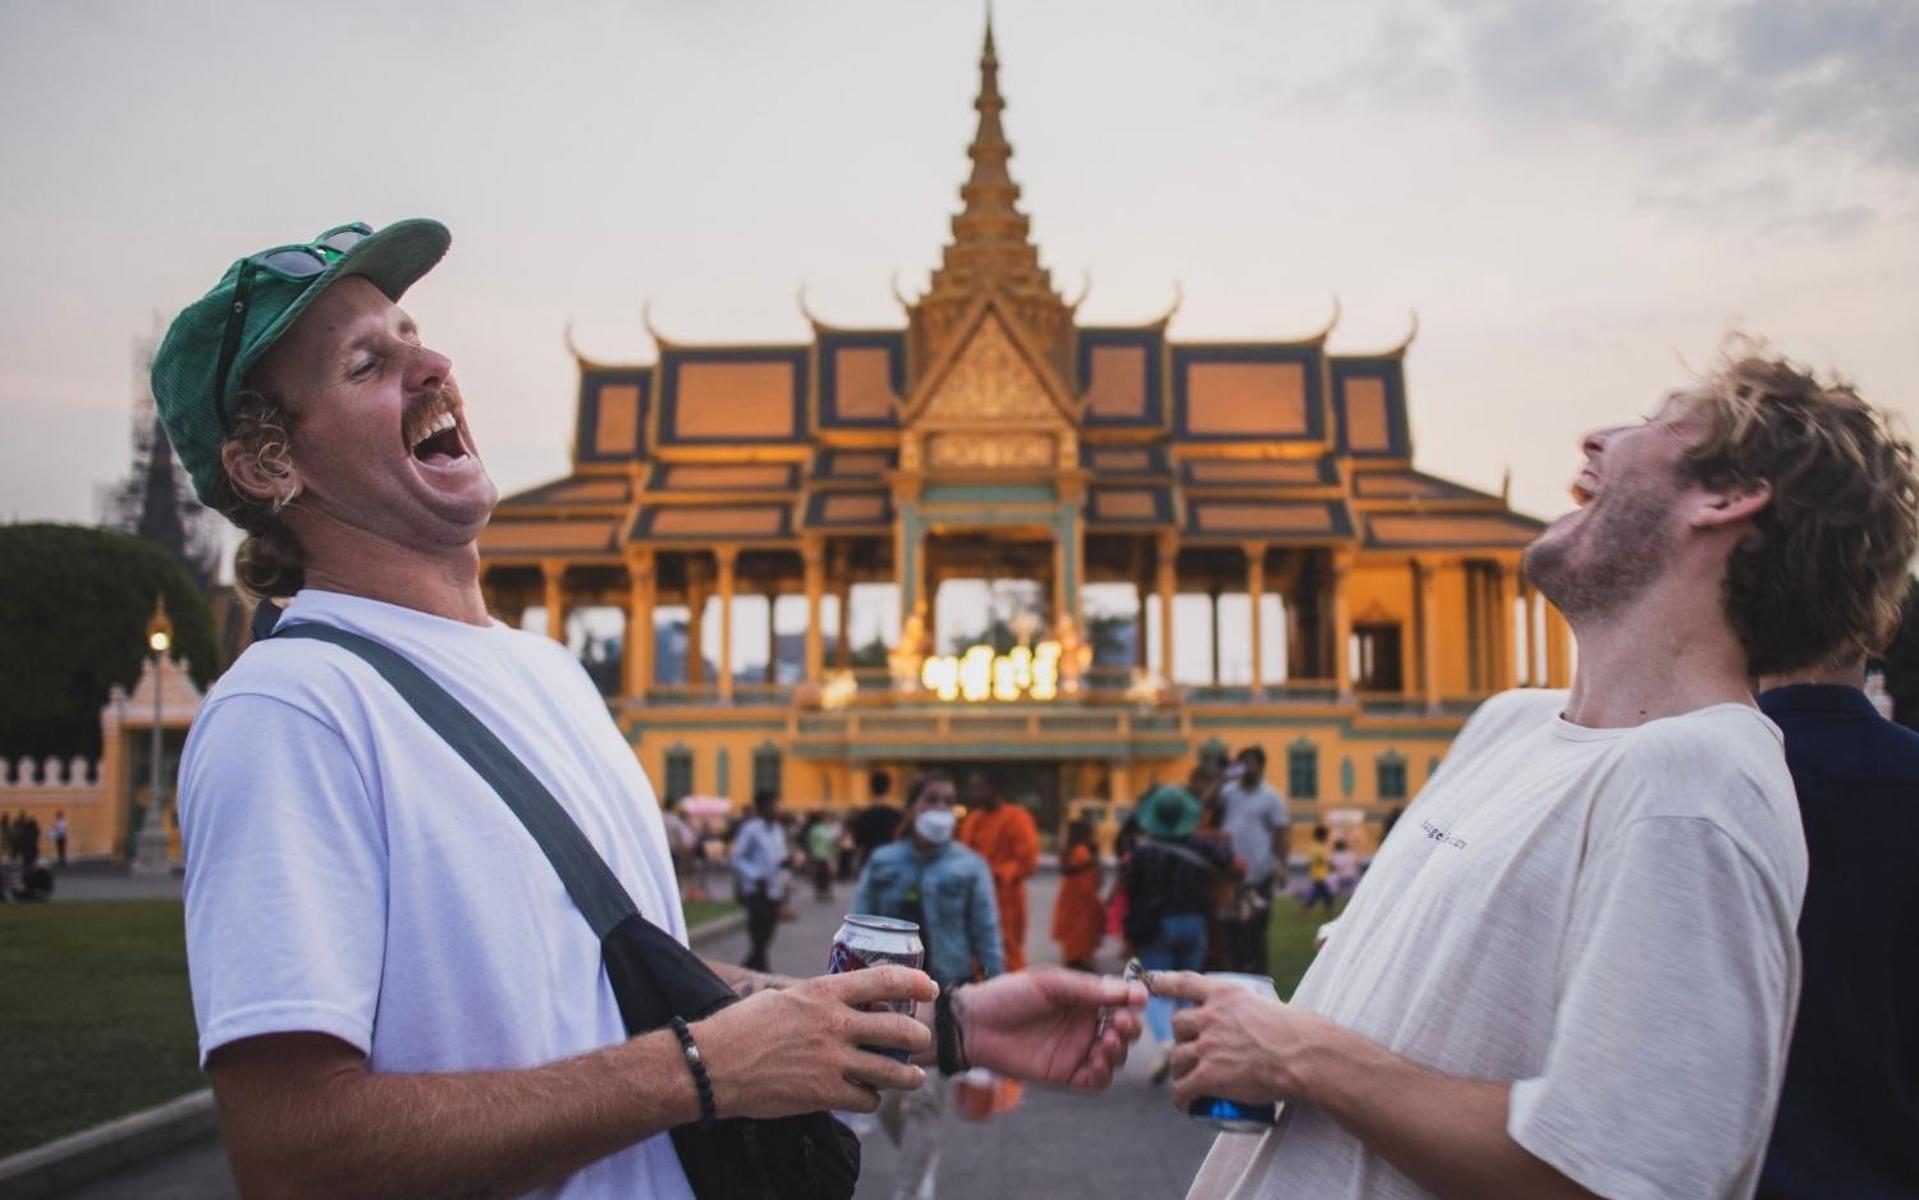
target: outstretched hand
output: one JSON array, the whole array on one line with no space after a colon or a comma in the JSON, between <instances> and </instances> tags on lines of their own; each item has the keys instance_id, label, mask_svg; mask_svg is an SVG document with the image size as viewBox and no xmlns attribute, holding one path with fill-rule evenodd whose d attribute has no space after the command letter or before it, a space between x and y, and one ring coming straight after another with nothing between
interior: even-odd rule
<instances>
[{"instance_id":1,"label":"outstretched hand","mask_svg":"<svg viewBox=\"0 0 1919 1200\"><path fill-rule=\"evenodd\" d=\"M1148 998L1143 985L1078 972L1042 967L1002 976L961 990L953 999L968 1062L1013 1078L1089 1091L1106 1088L1141 1031L1140 1011Z\"/></svg>"}]
</instances>

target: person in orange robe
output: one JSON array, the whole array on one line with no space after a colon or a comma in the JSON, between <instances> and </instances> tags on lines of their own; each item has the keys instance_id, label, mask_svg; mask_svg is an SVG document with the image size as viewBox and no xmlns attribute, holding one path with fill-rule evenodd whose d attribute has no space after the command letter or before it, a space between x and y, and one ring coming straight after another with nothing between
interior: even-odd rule
<instances>
[{"instance_id":1,"label":"person in orange robe","mask_svg":"<svg viewBox=\"0 0 1919 1200\"><path fill-rule=\"evenodd\" d=\"M1089 971L1094 970L1094 957L1104 936L1105 912L1099 889L1100 867L1092 822L1079 818L1069 825L1066 846L1062 853L1060 867L1061 881L1053 915L1052 936L1061 948L1062 960L1067 967Z\"/></svg>"},{"instance_id":2,"label":"person in orange robe","mask_svg":"<svg viewBox=\"0 0 1919 1200\"><path fill-rule=\"evenodd\" d=\"M960 831L961 842L985 858L993 874L1002 930L1005 967L1008 974L1026 967L1024 944L1027 925L1026 882L1037 870L1039 846L1037 829L1030 812L1018 805L1004 804L996 786L984 775L976 772L967 778L965 793L970 810Z\"/></svg>"}]
</instances>

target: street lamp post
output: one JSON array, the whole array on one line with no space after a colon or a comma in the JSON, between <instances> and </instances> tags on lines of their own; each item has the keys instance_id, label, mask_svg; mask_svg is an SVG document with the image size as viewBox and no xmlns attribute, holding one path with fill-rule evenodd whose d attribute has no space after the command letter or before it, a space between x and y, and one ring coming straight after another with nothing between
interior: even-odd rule
<instances>
[{"instance_id":1,"label":"street lamp post","mask_svg":"<svg viewBox=\"0 0 1919 1200\"><path fill-rule=\"evenodd\" d=\"M132 870L136 875L164 875L170 871L168 838L164 816L162 773L163 743L161 669L171 644L173 629L161 595L147 630L147 640L154 668L153 685L154 704L150 746L150 779L149 800L137 839Z\"/></svg>"}]
</instances>

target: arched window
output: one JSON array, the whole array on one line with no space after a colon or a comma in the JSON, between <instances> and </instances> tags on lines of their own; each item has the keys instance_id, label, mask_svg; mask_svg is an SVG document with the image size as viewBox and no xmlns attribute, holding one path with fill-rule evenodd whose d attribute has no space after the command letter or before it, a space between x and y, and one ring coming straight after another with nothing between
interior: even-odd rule
<instances>
[{"instance_id":1,"label":"arched window","mask_svg":"<svg viewBox=\"0 0 1919 1200\"><path fill-rule=\"evenodd\" d=\"M752 757L752 785L755 796L763 791L770 791L777 795L782 792L782 757L778 748L768 741L754 749Z\"/></svg>"},{"instance_id":2,"label":"arched window","mask_svg":"<svg viewBox=\"0 0 1919 1200\"><path fill-rule=\"evenodd\" d=\"M1407 793L1407 761L1405 757L1389 749L1375 759L1377 800L1382 801L1404 801Z\"/></svg>"},{"instance_id":3,"label":"arched window","mask_svg":"<svg viewBox=\"0 0 1919 1200\"><path fill-rule=\"evenodd\" d=\"M664 765L664 792L666 802L669 806L693 792L694 763L691 749L677 743L666 751Z\"/></svg>"},{"instance_id":4,"label":"arched window","mask_svg":"<svg viewBox=\"0 0 1919 1200\"><path fill-rule=\"evenodd\" d=\"M1289 746L1287 758L1287 795L1289 800L1316 800L1319 795L1319 767L1317 746L1308 739L1300 738Z\"/></svg>"}]
</instances>

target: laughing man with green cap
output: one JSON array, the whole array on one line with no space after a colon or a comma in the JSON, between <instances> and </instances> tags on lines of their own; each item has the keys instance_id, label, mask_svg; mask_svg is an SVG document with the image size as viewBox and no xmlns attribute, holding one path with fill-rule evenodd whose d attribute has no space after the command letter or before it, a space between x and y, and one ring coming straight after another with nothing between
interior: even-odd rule
<instances>
[{"instance_id":1,"label":"laughing man with green cap","mask_svg":"<svg viewBox=\"0 0 1919 1200\"><path fill-rule=\"evenodd\" d=\"M179 773L189 961L202 1061L213 1082L235 1175L245 1194L691 1197L693 1191L666 1131L703 1119L877 1108L879 1089L917 1087L923 1068L860 1047L891 1047L931 1061L934 985L920 973L892 967L796 983L713 964L745 999L685 1028L697 1054L670 1028L628 1038L595 935L526 828L496 793L364 660L322 640L268 635L248 649L210 692L190 735ZM589 679L563 646L490 620L483 604L476 542L498 496L478 454L448 357L429 348L397 301L444 256L451 238L438 222L410 219L377 230L359 223L242 258L174 322L154 359L152 388L169 436L201 499L247 532L235 573L263 602L256 632L325 624L396 650L465 707L551 792L649 922L684 943L684 921L656 796ZM946 1008L973 1062L1044 1082L1104 1087L1138 1025L1129 1007L1144 997L1117 983L1061 974L970 988ZM918 1000L917 1016L860 1011L861 1003Z\"/></svg>"}]
</instances>

